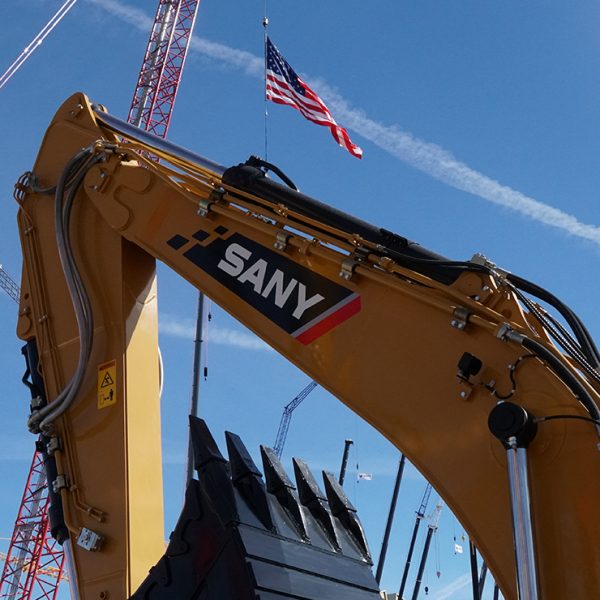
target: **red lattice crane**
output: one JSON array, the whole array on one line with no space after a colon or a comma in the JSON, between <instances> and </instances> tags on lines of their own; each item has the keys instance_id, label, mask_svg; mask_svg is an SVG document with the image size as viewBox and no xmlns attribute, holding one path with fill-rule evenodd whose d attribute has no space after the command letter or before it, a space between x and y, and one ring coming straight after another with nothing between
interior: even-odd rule
<instances>
[{"instance_id":1,"label":"red lattice crane","mask_svg":"<svg viewBox=\"0 0 600 600\"><path fill-rule=\"evenodd\" d=\"M159 0L157 12L136 86L128 118L129 122L156 135L165 138L167 133L197 12L199 0Z\"/></svg>"},{"instance_id":2,"label":"red lattice crane","mask_svg":"<svg viewBox=\"0 0 600 600\"><path fill-rule=\"evenodd\" d=\"M47 484L42 453L36 450L32 462L10 544L5 560L0 587L0 598L8 600L55 600L60 582L63 577L64 554L60 546L51 536L49 530Z\"/></svg>"},{"instance_id":3,"label":"red lattice crane","mask_svg":"<svg viewBox=\"0 0 600 600\"><path fill-rule=\"evenodd\" d=\"M4 557L5 561L0 582L0 598L4 600L54 600L63 573L64 555L61 548L49 533L48 508L48 491L42 453L36 447L24 491L7 554ZM0 266L0 286L15 302L19 303L20 291L18 285Z\"/></svg>"},{"instance_id":4,"label":"red lattice crane","mask_svg":"<svg viewBox=\"0 0 600 600\"><path fill-rule=\"evenodd\" d=\"M36 449L31 466L0 581L0 600L55 600L63 573L64 555L61 548L51 536L49 530L47 485L43 462L43 455ZM159 0L157 11L135 90L128 121L161 137L166 137L200 0ZM19 286L0 268L0 285L12 299L19 301Z\"/></svg>"}]
</instances>

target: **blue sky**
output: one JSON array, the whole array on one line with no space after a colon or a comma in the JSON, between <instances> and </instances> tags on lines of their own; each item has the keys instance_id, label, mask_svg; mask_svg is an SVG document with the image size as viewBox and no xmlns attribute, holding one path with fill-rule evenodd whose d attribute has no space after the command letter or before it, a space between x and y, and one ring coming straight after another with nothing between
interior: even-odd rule
<instances>
[{"instance_id":1,"label":"blue sky","mask_svg":"<svg viewBox=\"0 0 600 600\"><path fill-rule=\"evenodd\" d=\"M287 107L268 106L269 159L287 172L303 191L369 221L402 234L450 258L465 259L480 251L502 266L549 289L578 312L596 338L600 337L597 272L600 255L600 122L597 115L600 98L600 5L592 0L528 2L475 0L445 1L311 2L269 2L270 34L284 56L319 93L365 155L360 162L336 146L327 130L309 123ZM18 280L20 261L12 187L19 174L31 167L45 128L57 107L74 91L82 90L117 116L126 117L155 9L155 0L81 0L0 92L2 140L0 264ZM261 70L263 1L203 0L168 138L225 165L240 163L251 154L264 154L264 106ZM201 411L219 440L225 428L239 433L255 454L260 443L273 444L282 409L310 380L264 346L214 305L208 333L208 378L201 389ZM345 437L354 439L347 488L366 527L375 559L378 555L399 452L321 389L315 390L295 412L283 457L289 465L291 455L303 456L313 467L338 471ZM189 400L196 293L164 268L160 268L161 343L166 369L163 415L167 530L175 523L183 491L186 414ZM19 382L23 364L14 331L17 307L6 295L0 294L2 453L0 457L0 537L10 535L34 444L26 430L27 392ZM424 582L433 600L465 600L470 597L467 556L454 555L454 538L464 532L447 511L443 514ZM63 3L57 0L23 0L0 3L0 18L5 25L0 52L0 72L9 65ZM397 590L414 516L426 484L413 469L406 470L382 585L390 591ZM373 481L355 483L356 462L360 471L373 473Z\"/></svg>"}]
</instances>

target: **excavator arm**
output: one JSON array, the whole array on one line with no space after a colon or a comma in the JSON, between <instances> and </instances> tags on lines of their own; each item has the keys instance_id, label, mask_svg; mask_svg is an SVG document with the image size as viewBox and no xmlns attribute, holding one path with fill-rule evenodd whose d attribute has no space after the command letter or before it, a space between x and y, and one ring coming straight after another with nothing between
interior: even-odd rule
<instances>
[{"instance_id":1,"label":"excavator arm","mask_svg":"<svg viewBox=\"0 0 600 600\"><path fill-rule=\"evenodd\" d=\"M33 170L16 185L24 263L18 335L36 348L46 396L34 402L29 427L48 440L57 471L54 488L61 498L64 515L61 535L68 545L82 598L124 598L132 595L163 551L161 494L155 258L175 270L382 433L405 454L438 491L474 541L508 600L517 598L507 454L512 444L527 445L537 584L541 598L589 598L600 586L600 525L594 517L600 496L598 437L600 392L597 350L575 315L548 293L478 256L468 262L449 261L398 235L355 218L269 179L257 161L226 169L188 151L136 130L76 93L59 109L47 132ZM525 292L537 294L544 303L557 305L566 324L549 316L542 303L532 302ZM515 427L521 418L528 423L524 443ZM554 331L568 351L560 351L550 337Z\"/></svg>"}]
</instances>

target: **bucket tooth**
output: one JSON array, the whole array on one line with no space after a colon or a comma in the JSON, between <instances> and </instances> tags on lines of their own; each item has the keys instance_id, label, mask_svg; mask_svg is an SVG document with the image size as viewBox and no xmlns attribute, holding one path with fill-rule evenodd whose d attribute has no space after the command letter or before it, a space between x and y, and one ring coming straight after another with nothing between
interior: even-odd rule
<instances>
[{"instance_id":1,"label":"bucket tooth","mask_svg":"<svg viewBox=\"0 0 600 600\"><path fill-rule=\"evenodd\" d=\"M325 490L328 500L330 509L334 517L336 517L359 547L365 561L372 562L370 552L365 534L361 523L357 516L357 511L348 498L339 482L332 473L323 471L323 477Z\"/></svg>"},{"instance_id":2,"label":"bucket tooth","mask_svg":"<svg viewBox=\"0 0 600 600\"><path fill-rule=\"evenodd\" d=\"M307 507L313 517L325 532L329 541L335 549L339 551L341 547L337 536L332 518L326 498L320 489L316 480L312 474L308 466L301 460L297 458L293 458L294 469L300 502Z\"/></svg>"},{"instance_id":3,"label":"bucket tooth","mask_svg":"<svg viewBox=\"0 0 600 600\"><path fill-rule=\"evenodd\" d=\"M191 437L196 469L198 473L200 483L210 497L215 498L213 502L221 518L226 522L238 519L238 514L230 474L229 463L222 455L216 443L205 422L201 419L190 416Z\"/></svg>"},{"instance_id":4,"label":"bucket tooth","mask_svg":"<svg viewBox=\"0 0 600 600\"><path fill-rule=\"evenodd\" d=\"M302 539L309 540L305 525L302 510L296 493L296 489L279 460L275 452L271 448L264 446L260 446L266 484L268 493L274 495L279 503L286 511L291 518L295 527Z\"/></svg>"},{"instance_id":5,"label":"bucket tooth","mask_svg":"<svg viewBox=\"0 0 600 600\"><path fill-rule=\"evenodd\" d=\"M240 437L233 433L225 432L232 482L254 514L267 530L275 530L269 507L265 485L262 479L262 475L256 466Z\"/></svg>"},{"instance_id":6,"label":"bucket tooth","mask_svg":"<svg viewBox=\"0 0 600 600\"><path fill-rule=\"evenodd\" d=\"M191 437L194 454L195 468L199 472L212 462L227 464L226 460L221 453L217 445L204 420L198 418L190 415L189 419L191 431Z\"/></svg>"},{"instance_id":7,"label":"bucket tooth","mask_svg":"<svg viewBox=\"0 0 600 600\"><path fill-rule=\"evenodd\" d=\"M295 489L272 451L261 447L266 484L262 482L260 473L239 438L233 434L226 434L230 462L225 461L203 420L191 419L192 440L199 477L190 481L186 491L185 502L165 553L129 600L308 600L343 598L349 600L380 600L379 590L370 568L338 517L332 517L326 500L305 464L298 460L294 461L301 501L296 496ZM336 510L352 512L338 494L333 496ZM258 512L269 515L275 526L272 530L265 527L258 516ZM298 536L297 522L311 534L311 538ZM338 531L343 550L329 540Z\"/></svg>"}]
</instances>

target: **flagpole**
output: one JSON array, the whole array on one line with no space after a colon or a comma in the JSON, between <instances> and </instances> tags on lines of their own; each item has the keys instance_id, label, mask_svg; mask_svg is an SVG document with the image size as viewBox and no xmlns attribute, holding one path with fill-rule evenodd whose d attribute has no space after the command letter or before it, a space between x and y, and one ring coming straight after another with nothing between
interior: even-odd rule
<instances>
[{"instance_id":1,"label":"flagpole","mask_svg":"<svg viewBox=\"0 0 600 600\"><path fill-rule=\"evenodd\" d=\"M268 161L268 103L266 87L267 85L267 50L268 28L269 20L267 14L267 0L265 0L264 7L263 27L264 31L264 106L265 104L264 113L264 160Z\"/></svg>"}]
</instances>

